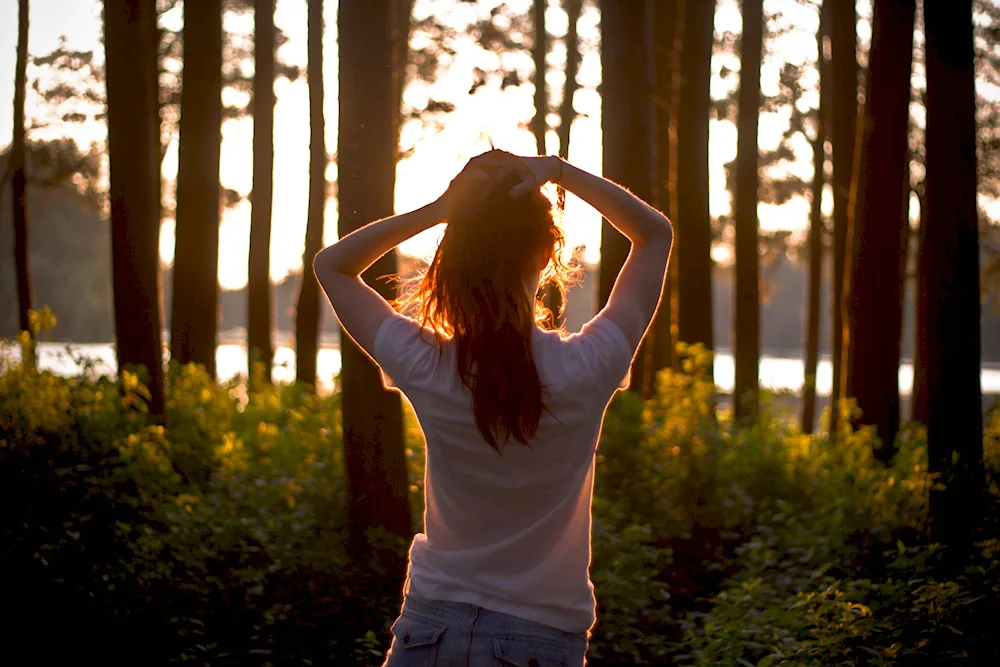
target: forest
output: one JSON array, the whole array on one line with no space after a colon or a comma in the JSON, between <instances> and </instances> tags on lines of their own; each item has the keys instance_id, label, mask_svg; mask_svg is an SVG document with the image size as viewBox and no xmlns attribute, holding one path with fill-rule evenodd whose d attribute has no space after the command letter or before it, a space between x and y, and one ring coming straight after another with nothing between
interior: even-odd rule
<instances>
[{"instance_id":1,"label":"forest","mask_svg":"<svg viewBox=\"0 0 1000 667\"><path fill-rule=\"evenodd\" d=\"M323 246L448 184L436 172L412 187L404 178L427 146L469 120L467 109L504 99L516 145L576 162L594 154L595 169L668 215L676 237L659 306L631 367L630 384L609 405L596 457L591 570L599 608L587 655L588 665L994 665L1000 657L1000 400L982 379L1000 364L1000 1L991 0L250 0L88 0L101 28L90 49L63 40L51 51L28 43L57 0L18 0L11 56L13 132L0 160L0 470L0 588L10 613L5 650L17 664L94 656L109 664L380 665L401 600L409 543L423 523L424 439L410 404L384 385L379 369L338 325L309 266ZM628 240L562 188L546 186L565 228L590 215L592 240L569 249L585 278L564 300L543 285L538 297L563 315L555 323L573 332L606 303L630 248ZM288 242L282 157L289 131L278 102L303 83L303 219L293 267L277 280L274 249ZM419 254L396 249L375 262L363 279L390 302L398 296L399 279L426 267ZM761 359L775 350L801 358L801 390L776 392L761 382ZM247 372L221 378L218 347L236 334ZM483 119L477 141L445 146L466 161L495 140ZM224 154L239 142L249 181L234 187ZM46 368L41 349L65 343L73 373ZM115 366L109 369L72 344L112 342ZM284 339L294 351L294 381L279 380L276 357ZM733 358L732 391L715 384L721 350ZM233 243L225 230L235 214L246 214L248 243ZM333 338L341 361L332 379L317 360ZM233 265L246 268L243 286L225 287L219 277ZM285 57L300 34L304 63ZM817 380L825 363L832 371L828 392ZM453 74L475 52L466 77Z\"/></svg>"}]
</instances>

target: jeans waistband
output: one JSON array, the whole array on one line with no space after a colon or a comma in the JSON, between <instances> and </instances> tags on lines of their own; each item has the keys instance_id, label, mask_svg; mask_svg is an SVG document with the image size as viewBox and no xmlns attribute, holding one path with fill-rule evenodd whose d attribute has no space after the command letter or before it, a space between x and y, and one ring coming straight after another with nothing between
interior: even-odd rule
<instances>
[{"instance_id":1,"label":"jeans waistband","mask_svg":"<svg viewBox=\"0 0 1000 667\"><path fill-rule=\"evenodd\" d=\"M589 633L570 633L563 630L509 614L488 609L468 603L439 600L430 600L407 595L404 600L403 610L424 616L470 626L479 621L496 630L506 630L543 637L564 638L577 636L586 637Z\"/></svg>"}]
</instances>

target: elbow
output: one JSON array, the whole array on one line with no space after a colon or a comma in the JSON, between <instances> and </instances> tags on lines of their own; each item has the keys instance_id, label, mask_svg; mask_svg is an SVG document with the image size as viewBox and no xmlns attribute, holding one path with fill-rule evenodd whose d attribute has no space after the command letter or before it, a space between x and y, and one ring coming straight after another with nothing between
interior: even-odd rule
<instances>
[{"instance_id":1,"label":"elbow","mask_svg":"<svg viewBox=\"0 0 1000 667\"><path fill-rule=\"evenodd\" d=\"M657 215L657 219L653 223L649 225L639 242L657 247L661 247L668 251L672 243L673 237L673 229L669 219L662 215Z\"/></svg>"},{"instance_id":2,"label":"elbow","mask_svg":"<svg viewBox=\"0 0 1000 667\"><path fill-rule=\"evenodd\" d=\"M319 251L313 259L313 270L317 278L321 283L324 276L329 276L338 273L343 273L338 256L339 254L334 244Z\"/></svg>"}]
</instances>

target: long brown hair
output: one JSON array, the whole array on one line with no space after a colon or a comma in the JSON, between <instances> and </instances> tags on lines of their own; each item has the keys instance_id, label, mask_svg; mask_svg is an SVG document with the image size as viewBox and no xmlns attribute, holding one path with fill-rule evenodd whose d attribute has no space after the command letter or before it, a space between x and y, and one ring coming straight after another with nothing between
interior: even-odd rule
<instances>
[{"instance_id":1,"label":"long brown hair","mask_svg":"<svg viewBox=\"0 0 1000 667\"><path fill-rule=\"evenodd\" d=\"M453 338L456 344L457 372L464 385L472 392L475 422L486 443L499 452L499 445L511 438L525 445L536 434L544 408L543 391L532 349L532 332L536 324L554 329L558 314L551 313L537 295L529 295L527 283L544 262L538 291L550 285L560 294L559 304L565 303L565 289L573 278L574 269L563 260L564 237L553 217L551 201L538 189L514 200L508 193L517 180L509 178L495 185L489 193L453 211L436 253L422 278L416 279L401 301L404 308L415 316L440 339Z\"/></svg>"}]
</instances>

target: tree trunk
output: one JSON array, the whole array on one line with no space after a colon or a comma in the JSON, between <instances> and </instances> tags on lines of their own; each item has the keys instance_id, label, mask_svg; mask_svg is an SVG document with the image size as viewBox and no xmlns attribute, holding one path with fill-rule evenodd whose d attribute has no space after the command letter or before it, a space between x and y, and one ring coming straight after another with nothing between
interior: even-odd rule
<instances>
[{"instance_id":1,"label":"tree trunk","mask_svg":"<svg viewBox=\"0 0 1000 667\"><path fill-rule=\"evenodd\" d=\"M952 547L953 557L964 553L974 540L974 532L984 518L983 428L982 423L978 213L976 195L976 135L971 0L955 0L949 3L924 3L924 32L926 39L927 102L926 113L926 232L921 254L926 256L925 282L921 284L920 296L925 310L926 346L923 360L928 401L927 438L929 472L940 474L943 488L933 487L930 497L931 522L941 542Z\"/></svg>"},{"instance_id":2,"label":"tree trunk","mask_svg":"<svg viewBox=\"0 0 1000 667\"><path fill-rule=\"evenodd\" d=\"M760 341L758 223L757 209L758 193L758 120L760 113L760 68L763 50L763 11L762 0L742 0L743 23L738 128L738 152L736 161L735 216L735 231L734 340L735 371L733 401L735 419L755 424L758 414Z\"/></svg>"},{"instance_id":3,"label":"tree trunk","mask_svg":"<svg viewBox=\"0 0 1000 667\"><path fill-rule=\"evenodd\" d=\"M834 246L831 307L832 312L831 355L833 370L830 431L835 437L840 413L840 398L845 389L842 377L843 361L843 295L849 216L850 193L854 162L855 131L858 103L858 71L856 51L856 12L854 4L849 2L834 2L831 7L830 28L832 60L832 122L834 225Z\"/></svg>"},{"instance_id":4,"label":"tree trunk","mask_svg":"<svg viewBox=\"0 0 1000 667\"><path fill-rule=\"evenodd\" d=\"M111 214L113 289L118 366L123 371L132 367L144 367L143 378L150 392L149 413L160 422L164 419L162 336L160 326L158 229L160 224L158 84L154 68L148 67L150 49L157 50L156 12L154 0L126 0L122 2L105 2L105 35L110 175L109 195Z\"/></svg>"},{"instance_id":5,"label":"tree trunk","mask_svg":"<svg viewBox=\"0 0 1000 667\"><path fill-rule=\"evenodd\" d=\"M651 45L651 60L654 69L653 114L654 184L651 203L671 219L675 219L676 197L676 116L676 88L680 40L679 29L683 16L683 0L658 1L646 0L647 12L651 19L647 22L652 32ZM656 389L656 375L662 369L675 366L675 359L672 328L674 324L671 275L674 271L672 261L664 281L661 299L643 344L644 396L649 397Z\"/></svg>"},{"instance_id":6,"label":"tree trunk","mask_svg":"<svg viewBox=\"0 0 1000 667\"><path fill-rule=\"evenodd\" d=\"M907 204L907 141L915 4L915 0L876 0L874 4L873 37L869 68L867 111L871 129L865 152L865 188L867 192L859 222L850 302L853 321L851 336L850 371L847 378L848 395L856 399L862 414L858 423L875 426L882 444L876 454L885 463L891 459L900 419L898 376L899 344L902 325L902 285L899 264L903 235L908 227Z\"/></svg>"},{"instance_id":7,"label":"tree trunk","mask_svg":"<svg viewBox=\"0 0 1000 667\"><path fill-rule=\"evenodd\" d=\"M184 3L184 62L178 161L175 257L173 271L172 308L170 332L171 358L181 364L196 363L203 365L213 378L217 375L215 366L219 292L218 270L220 208L220 162L222 103L222 9L220 0Z\"/></svg>"},{"instance_id":8,"label":"tree trunk","mask_svg":"<svg viewBox=\"0 0 1000 667\"><path fill-rule=\"evenodd\" d=\"M547 153L546 144L548 100L545 76L547 70L546 59L548 44L545 20L547 0L534 0L533 7L534 37L532 52L534 67L534 103L535 111L531 123L532 130L536 143L536 153L543 156ZM553 326L560 326L562 305L560 290L549 284L544 290L542 301L551 314Z\"/></svg>"},{"instance_id":9,"label":"tree trunk","mask_svg":"<svg viewBox=\"0 0 1000 667\"><path fill-rule=\"evenodd\" d=\"M26 89L26 70L28 51L29 0L19 0L18 35L13 102L13 132L9 167L12 172L12 216L14 232L14 253L18 300L19 330L34 335L30 323L29 312L32 307L32 293L29 266L29 244L27 222L27 206L25 160L25 120L24 113ZM23 363L32 368L35 364L35 352L33 346L23 351Z\"/></svg>"},{"instance_id":10,"label":"tree trunk","mask_svg":"<svg viewBox=\"0 0 1000 667\"><path fill-rule=\"evenodd\" d=\"M393 17L376 3L342 3L338 15L340 62L338 174L340 220L339 232L342 237L373 220L392 215L395 177L395 127L398 99L393 73L395 58ZM400 396L384 388L379 370L345 332L341 331L343 365L342 374L342 406L348 501L348 520L353 550L365 546L365 529L381 526L397 536L408 537L412 534ZM382 257L362 277L386 299L395 298L394 284L378 278L397 272L395 250ZM394 564L393 575L401 585L406 560Z\"/></svg>"},{"instance_id":11,"label":"tree trunk","mask_svg":"<svg viewBox=\"0 0 1000 667\"><path fill-rule=\"evenodd\" d=\"M677 264L678 296L678 326L679 340L691 344L701 343L709 350L713 350L711 228L709 204L708 133L710 99L709 90L714 29L715 0L685 2L683 43L681 61L681 86L677 125L678 141L678 164L683 166L677 173L678 211L676 223L674 260Z\"/></svg>"},{"instance_id":12,"label":"tree trunk","mask_svg":"<svg viewBox=\"0 0 1000 667\"><path fill-rule=\"evenodd\" d=\"M652 200L653 192L652 164L653 150L652 122L653 118L651 75L652 65L648 52L650 35L647 26L646 3L606 1L601 6L602 52L602 91L603 173L607 178L622 185L647 202ZM629 240L603 219L598 294L598 310L606 305L613 287L630 249ZM648 395L648 378L645 372L645 355L642 349L633 360L630 389Z\"/></svg>"},{"instance_id":13,"label":"tree trunk","mask_svg":"<svg viewBox=\"0 0 1000 667\"><path fill-rule=\"evenodd\" d=\"M820 8L820 25L817 34L817 66L820 76L820 92L819 107L816 112L816 136L813 142L813 155L814 175L811 192L811 211L808 241L809 255L808 302L806 323L804 371L801 424L804 433L812 434L815 426L816 383L819 355L819 341L823 247L823 230L822 197L825 179L825 142L826 124L829 107L830 70L825 51L825 40L829 33L829 16L832 0L824 0Z\"/></svg>"},{"instance_id":14,"label":"tree trunk","mask_svg":"<svg viewBox=\"0 0 1000 667\"><path fill-rule=\"evenodd\" d=\"M559 109L560 121L558 131L559 155L563 160L568 159L572 123L577 118L573 103L576 91L578 87L577 77L580 56L579 51L578 24L579 18L582 8L582 0L564 0L565 9L568 19L568 28L565 40L566 48L566 59L565 82L562 102ZM557 198L558 209L564 210L566 193L564 189L559 188Z\"/></svg>"},{"instance_id":15,"label":"tree trunk","mask_svg":"<svg viewBox=\"0 0 1000 667\"><path fill-rule=\"evenodd\" d=\"M273 182L273 133L275 54L274 0L255 0L255 66L253 99L252 103L254 120L253 155L253 184L249 260L248 303L248 350L251 367L250 377L255 378L251 365L259 362L263 368L262 380L270 384L273 359L270 266L270 247Z\"/></svg>"},{"instance_id":16,"label":"tree trunk","mask_svg":"<svg viewBox=\"0 0 1000 667\"><path fill-rule=\"evenodd\" d=\"M317 382L317 364L320 311L320 301L318 285L315 275L310 269L313 259L323 245L326 186L325 174L327 163L325 136L322 36L323 38L323 0L314 0L308 4L308 77L310 116L310 164L308 213L301 288L296 310L296 350L297 380L315 389Z\"/></svg>"},{"instance_id":17,"label":"tree trunk","mask_svg":"<svg viewBox=\"0 0 1000 667\"><path fill-rule=\"evenodd\" d=\"M545 16L547 0L534 0L533 5L534 37L532 49L532 55L534 66L534 105L535 111L531 124L536 143L536 151L538 155L546 155L545 137L548 129L546 119L548 108L547 91L545 77L547 69L546 65L547 43Z\"/></svg>"},{"instance_id":18,"label":"tree trunk","mask_svg":"<svg viewBox=\"0 0 1000 667\"><path fill-rule=\"evenodd\" d=\"M913 373L913 384L911 394L911 420L927 426L928 404L926 377L924 370L924 361L927 356L926 339L927 329L926 303L921 296L922 288L928 278L926 263L927 254L924 249L926 245L926 196L921 196L918 192L919 214L917 236L917 275L915 283L916 299L914 334Z\"/></svg>"}]
</instances>

